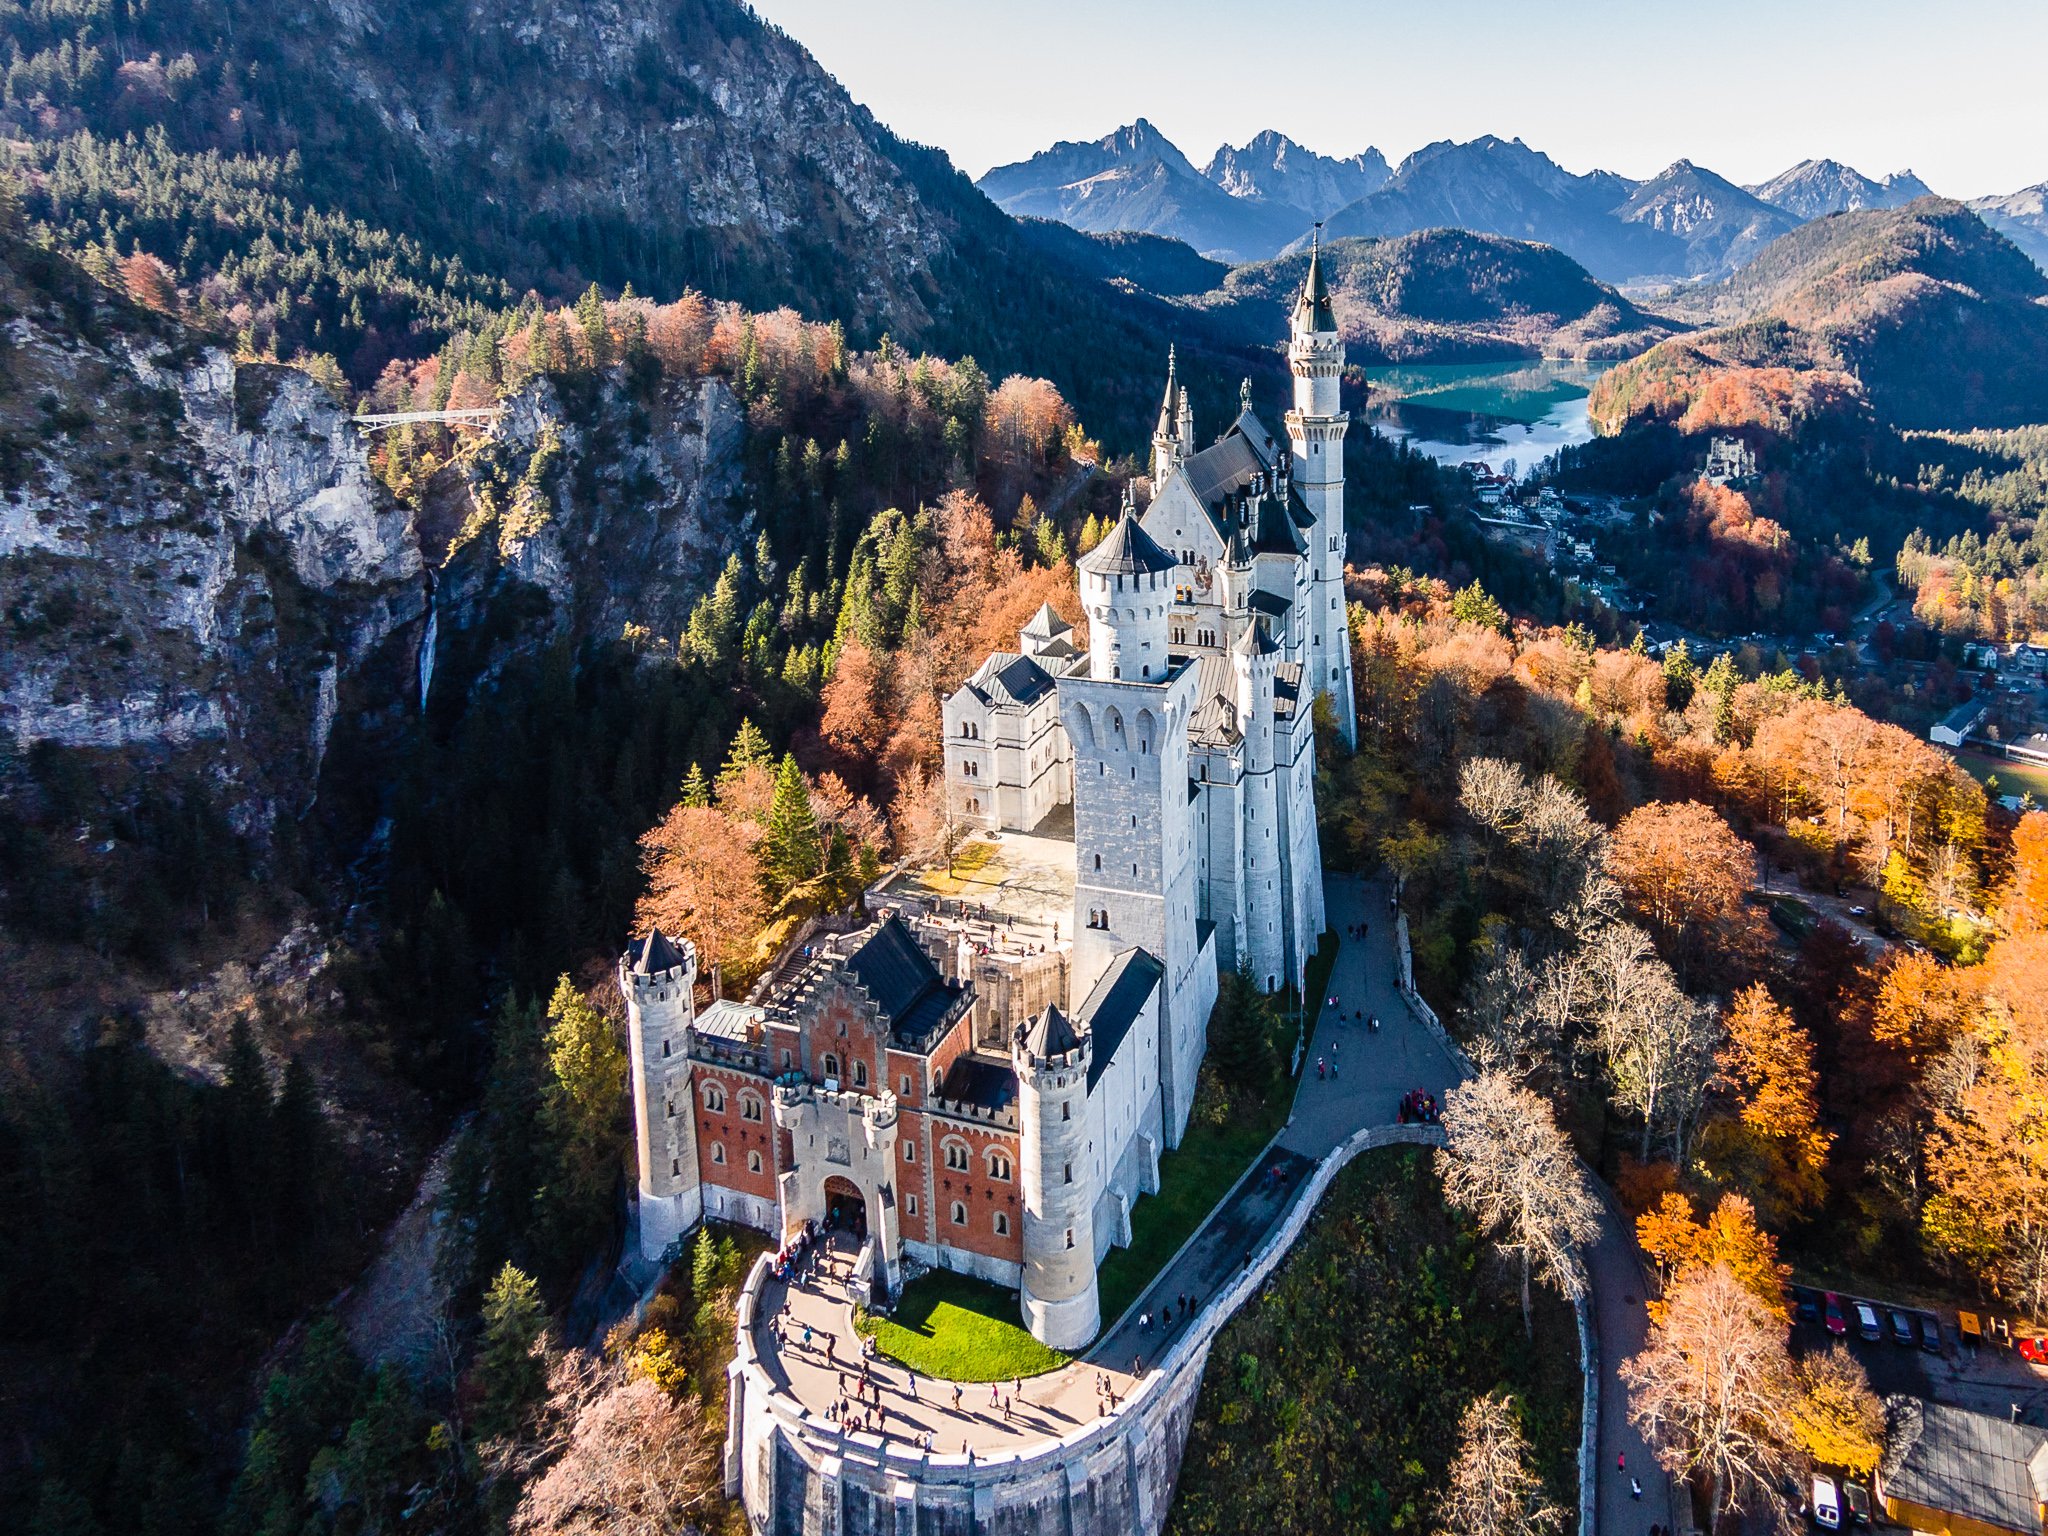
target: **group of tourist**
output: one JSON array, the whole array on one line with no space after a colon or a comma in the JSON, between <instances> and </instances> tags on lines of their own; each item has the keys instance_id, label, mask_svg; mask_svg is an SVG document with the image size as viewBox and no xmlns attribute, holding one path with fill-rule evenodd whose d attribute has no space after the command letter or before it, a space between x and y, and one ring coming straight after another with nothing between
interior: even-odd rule
<instances>
[{"instance_id":1,"label":"group of tourist","mask_svg":"<svg viewBox=\"0 0 2048 1536\"><path fill-rule=\"evenodd\" d=\"M1170 1331L1174 1323L1177 1305L1180 1318L1184 1322L1193 1316L1199 1305L1199 1299L1182 1290L1173 1301L1165 1303L1161 1306L1158 1320L1163 1331ZM1140 1313L1139 1324L1141 1333L1149 1333L1153 1325L1155 1315L1148 1309Z\"/></svg>"},{"instance_id":2,"label":"group of tourist","mask_svg":"<svg viewBox=\"0 0 2048 1536\"><path fill-rule=\"evenodd\" d=\"M1400 1101L1397 1118L1400 1123L1437 1124L1440 1118L1437 1100L1434 1094L1420 1088L1410 1090Z\"/></svg>"}]
</instances>

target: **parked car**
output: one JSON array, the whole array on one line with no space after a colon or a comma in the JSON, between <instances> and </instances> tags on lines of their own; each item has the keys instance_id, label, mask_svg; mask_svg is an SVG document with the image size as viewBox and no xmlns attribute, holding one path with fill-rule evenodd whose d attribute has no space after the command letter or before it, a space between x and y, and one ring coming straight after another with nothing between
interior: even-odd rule
<instances>
[{"instance_id":1,"label":"parked car","mask_svg":"<svg viewBox=\"0 0 2048 1536\"><path fill-rule=\"evenodd\" d=\"M1823 1305L1823 1316L1825 1327L1830 1334L1839 1337L1846 1335L1847 1325L1841 1299L1838 1294L1830 1291L1825 1293Z\"/></svg>"},{"instance_id":2,"label":"parked car","mask_svg":"<svg viewBox=\"0 0 2048 1536\"><path fill-rule=\"evenodd\" d=\"M1876 1310L1869 1302L1857 1301L1854 1305L1860 1338L1866 1342L1879 1342L1883 1336L1883 1330Z\"/></svg>"},{"instance_id":3,"label":"parked car","mask_svg":"<svg viewBox=\"0 0 2048 1536\"><path fill-rule=\"evenodd\" d=\"M1910 1348L1915 1346L1916 1342L1915 1330L1912 1317L1904 1310L1895 1308L1890 1311L1889 1318L1891 1326L1893 1342L1901 1346Z\"/></svg>"},{"instance_id":4,"label":"parked car","mask_svg":"<svg viewBox=\"0 0 2048 1536\"><path fill-rule=\"evenodd\" d=\"M1921 1346L1925 1351L1940 1354L1942 1350L1942 1339L1939 1321L1933 1314L1922 1314L1919 1319Z\"/></svg>"},{"instance_id":5,"label":"parked car","mask_svg":"<svg viewBox=\"0 0 2048 1536\"><path fill-rule=\"evenodd\" d=\"M1795 1314L1800 1322L1815 1324L1821 1321L1821 1301L1819 1293L1809 1288L1795 1287L1793 1291Z\"/></svg>"},{"instance_id":6,"label":"parked car","mask_svg":"<svg viewBox=\"0 0 2048 1536\"><path fill-rule=\"evenodd\" d=\"M1812 1484L1812 1506L1814 1522L1823 1529L1838 1530L1842 1525L1841 1509L1836 1486L1832 1478L1825 1475L1815 1475Z\"/></svg>"},{"instance_id":7,"label":"parked car","mask_svg":"<svg viewBox=\"0 0 2048 1536\"><path fill-rule=\"evenodd\" d=\"M2016 1342L2016 1348L2021 1357L2031 1364L2048 1365L2048 1339L2036 1336L2022 1336Z\"/></svg>"},{"instance_id":8,"label":"parked car","mask_svg":"<svg viewBox=\"0 0 2048 1536\"><path fill-rule=\"evenodd\" d=\"M1872 1524L1870 1492L1862 1485L1854 1482L1845 1482L1842 1487L1842 1495L1854 1524L1866 1526Z\"/></svg>"},{"instance_id":9,"label":"parked car","mask_svg":"<svg viewBox=\"0 0 2048 1536\"><path fill-rule=\"evenodd\" d=\"M1868 909L1861 905L1852 905L1849 910L1852 916L1860 918L1868 915Z\"/></svg>"}]
</instances>

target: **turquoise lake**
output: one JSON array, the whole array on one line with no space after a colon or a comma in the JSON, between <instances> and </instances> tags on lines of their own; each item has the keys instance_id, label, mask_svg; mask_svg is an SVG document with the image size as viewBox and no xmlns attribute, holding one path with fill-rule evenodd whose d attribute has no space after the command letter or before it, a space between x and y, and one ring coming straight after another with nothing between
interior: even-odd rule
<instances>
[{"instance_id":1,"label":"turquoise lake","mask_svg":"<svg viewBox=\"0 0 2048 1536\"><path fill-rule=\"evenodd\" d=\"M1612 363L1528 359L1506 362L1390 366L1366 370L1371 389L1366 415L1378 432L1401 439L1443 464L1480 462L1499 473L1512 461L1517 475L1526 475L1555 450L1587 441L1592 435L1586 411L1591 386Z\"/></svg>"}]
</instances>

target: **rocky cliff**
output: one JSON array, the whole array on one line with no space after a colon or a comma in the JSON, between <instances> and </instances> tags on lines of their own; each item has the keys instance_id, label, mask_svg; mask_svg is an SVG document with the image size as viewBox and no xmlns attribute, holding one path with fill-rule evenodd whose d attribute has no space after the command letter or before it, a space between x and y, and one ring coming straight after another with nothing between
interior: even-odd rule
<instances>
[{"instance_id":1,"label":"rocky cliff","mask_svg":"<svg viewBox=\"0 0 2048 1536\"><path fill-rule=\"evenodd\" d=\"M0 730L19 753L43 744L117 755L157 768L176 760L211 782L236 832L264 843L278 814L302 810L310 801L344 686L415 637L426 599L421 557L408 514L372 479L359 437L338 402L303 372L234 361L163 318L125 303L55 256L23 246L7 251L0 278L7 316L0 377L5 503L0 508L0 599L10 635L0 666Z\"/></svg>"}]
</instances>

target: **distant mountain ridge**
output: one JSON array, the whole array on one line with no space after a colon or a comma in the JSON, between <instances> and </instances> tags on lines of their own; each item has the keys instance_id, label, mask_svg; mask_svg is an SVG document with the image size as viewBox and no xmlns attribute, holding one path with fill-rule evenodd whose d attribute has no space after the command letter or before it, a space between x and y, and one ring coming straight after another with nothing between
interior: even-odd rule
<instances>
[{"instance_id":1,"label":"distant mountain ridge","mask_svg":"<svg viewBox=\"0 0 2048 1536\"><path fill-rule=\"evenodd\" d=\"M1426 144L1392 169L1376 149L1342 159L1318 155L1270 129L1240 147L1225 145L1200 170L1152 124L1142 119L1095 142L1059 144L1035 157L990 171L977 184L1007 212L1057 220L1091 233L1131 230L1180 239L1207 255L1241 263L1304 248L1315 220L1325 220L1324 237L1394 237L1425 229L1450 228L1555 246L1604 282L1642 286L1724 278L1799 224L1838 213L1900 207L1932 193L1910 170L1874 179L1834 159L1805 159L1766 181L1744 187L1686 158L1642 182L1607 171L1571 172L1520 140L1491 136ZM2048 183L2006 197L1978 199L1971 206L2048 270Z\"/></svg>"},{"instance_id":2,"label":"distant mountain ridge","mask_svg":"<svg viewBox=\"0 0 2048 1536\"><path fill-rule=\"evenodd\" d=\"M1385 185L1394 172L1377 147L1345 158L1331 158L1311 151L1274 130L1264 130L1242 147L1220 146L1201 173L1234 197L1259 199L1297 209L1311 219L1319 219Z\"/></svg>"},{"instance_id":3,"label":"distant mountain ridge","mask_svg":"<svg viewBox=\"0 0 2048 1536\"><path fill-rule=\"evenodd\" d=\"M1645 312L1552 247L1450 229L1435 229L1386 238L1344 238L1322 243L1321 262L1338 324L1354 362L1483 361L1538 355L1592 358L1629 356L1673 335L1681 325ZM1300 252L1232 269L1215 289L1186 301L1232 337L1250 338L1278 331L1302 282L1309 257Z\"/></svg>"},{"instance_id":4,"label":"distant mountain ridge","mask_svg":"<svg viewBox=\"0 0 2048 1536\"><path fill-rule=\"evenodd\" d=\"M1805 220L1869 208L1896 208L1932 192L1912 171L1897 172L1878 182L1833 159L1806 159L1767 181L1745 189L1764 202Z\"/></svg>"},{"instance_id":5,"label":"distant mountain ridge","mask_svg":"<svg viewBox=\"0 0 2048 1536\"><path fill-rule=\"evenodd\" d=\"M1053 219L1088 233L1127 231L1163 235L1183 241L1202 254L1230 261L1257 260L1278 253L1321 216L1385 183L1386 160L1374 149L1343 159L1321 156L1270 130L1241 147L1223 146L1201 171L1147 119L1140 118L1095 141L1063 141L1023 161L989 170L976 185L1012 216Z\"/></svg>"},{"instance_id":6,"label":"distant mountain ridge","mask_svg":"<svg viewBox=\"0 0 2048 1536\"><path fill-rule=\"evenodd\" d=\"M1969 205L1988 224L2019 246L2043 271L2048 271L2048 181L2008 195L1975 199Z\"/></svg>"}]
</instances>

